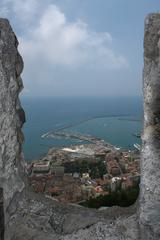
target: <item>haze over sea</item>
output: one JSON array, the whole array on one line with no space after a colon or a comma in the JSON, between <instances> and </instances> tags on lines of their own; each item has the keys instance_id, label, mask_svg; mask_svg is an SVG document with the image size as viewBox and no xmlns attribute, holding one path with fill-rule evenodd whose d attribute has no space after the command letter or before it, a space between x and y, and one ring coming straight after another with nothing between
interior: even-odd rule
<instances>
[{"instance_id":1,"label":"haze over sea","mask_svg":"<svg viewBox=\"0 0 160 240\"><path fill-rule=\"evenodd\" d=\"M140 140L132 135L134 133L140 133L142 128L142 114L143 116L142 99L139 97L76 97L58 97L32 98L22 97L21 101L26 114L26 122L23 129L25 136L24 152L26 160L30 161L38 158L47 152L49 148L53 147L66 146L73 144L81 144L75 140L63 139L42 139L41 135L47 132L61 127L67 124L77 124L76 126L66 129L66 131L73 131L93 135L122 148L132 149L134 143L140 143ZM86 120L92 118L91 120L78 124L82 120Z\"/></svg>"}]
</instances>

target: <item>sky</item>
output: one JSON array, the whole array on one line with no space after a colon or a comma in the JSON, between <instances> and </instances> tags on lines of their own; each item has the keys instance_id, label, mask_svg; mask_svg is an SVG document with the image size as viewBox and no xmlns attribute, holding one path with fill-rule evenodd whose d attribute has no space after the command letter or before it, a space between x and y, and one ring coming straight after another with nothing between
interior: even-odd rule
<instances>
[{"instance_id":1,"label":"sky","mask_svg":"<svg viewBox=\"0 0 160 240\"><path fill-rule=\"evenodd\" d=\"M19 41L19 51L23 58L24 62L24 68L22 76L24 84L23 96L37 97L56 96L113 96L141 96L142 92L143 47L144 24L144 20L147 14L153 12L159 12L160 8L160 0L54 0L0 0L0 17L8 18Z\"/></svg>"}]
</instances>

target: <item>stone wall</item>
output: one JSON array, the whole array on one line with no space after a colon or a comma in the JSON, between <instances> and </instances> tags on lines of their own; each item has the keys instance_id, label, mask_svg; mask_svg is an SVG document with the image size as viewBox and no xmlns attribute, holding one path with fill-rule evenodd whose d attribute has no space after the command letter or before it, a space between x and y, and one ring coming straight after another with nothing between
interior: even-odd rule
<instances>
[{"instance_id":1,"label":"stone wall","mask_svg":"<svg viewBox=\"0 0 160 240\"><path fill-rule=\"evenodd\" d=\"M143 81L144 103L144 130L142 140L143 142L141 158L141 183L140 190L141 188L140 201L140 217L141 235L142 239L150 240L152 239L156 240L160 239L160 14L151 14L146 18L145 25L144 50L144 72L143 76L144 82Z\"/></svg>"},{"instance_id":2,"label":"stone wall","mask_svg":"<svg viewBox=\"0 0 160 240\"><path fill-rule=\"evenodd\" d=\"M4 19L0 19L0 186L3 190L3 203L5 216L5 220L6 224L10 218L11 211L15 211L16 201L16 196L23 190L24 186L23 180L24 176L23 160L22 149L23 135L21 131L21 128L25 118L23 109L21 107L18 96L22 88L22 81L20 77L23 67L23 63L22 59L17 50L18 42L12 30L8 21ZM11 204L13 202L13 198L15 200L15 204ZM13 209L12 205L14 205Z\"/></svg>"},{"instance_id":3,"label":"stone wall","mask_svg":"<svg viewBox=\"0 0 160 240\"><path fill-rule=\"evenodd\" d=\"M4 214L3 199L3 190L4 189L0 188L0 239L3 240L4 238Z\"/></svg>"}]
</instances>

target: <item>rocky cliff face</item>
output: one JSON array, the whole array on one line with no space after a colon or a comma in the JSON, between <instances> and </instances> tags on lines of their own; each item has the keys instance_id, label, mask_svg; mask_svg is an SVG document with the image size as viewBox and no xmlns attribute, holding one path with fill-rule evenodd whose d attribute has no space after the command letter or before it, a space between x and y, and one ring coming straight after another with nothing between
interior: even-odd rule
<instances>
[{"instance_id":1,"label":"rocky cliff face","mask_svg":"<svg viewBox=\"0 0 160 240\"><path fill-rule=\"evenodd\" d=\"M0 19L0 187L3 191L3 205L5 216L5 220L6 226L10 216L11 212L15 211L16 201L16 196L23 190L24 186L23 182L22 177L24 178L23 157L21 148L23 140L23 135L21 129L25 117L18 98L19 93L22 88L22 82L20 77L23 67L23 63L22 59L17 50L18 42L10 26L8 21L4 19ZM12 202L14 198L15 202L13 207Z\"/></svg>"},{"instance_id":2,"label":"rocky cliff face","mask_svg":"<svg viewBox=\"0 0 160 240\"><path fill-rule=\"evenodd\" d=\"M151 14L146 18L145 25L144 52L144 81L143 85L144 97L144 122L143 145L141 161L141 180L140 213L140 219L142 238L147 240L156 239L160 239L160 14Z\"/></svg>"},{"instance_id":3,"label":"rocky cliff face","mask_svg":"<svg viewBox=\"0 0 160 240\"><path fill-rule=\"evenodd\" d=\"M21 128L25 119L24 112L20 105L18 95L22 87L22 82L20 76L23 66L22 59L17 50L18 42L7 20L0 18L0 191L3 198L3 203L0 208L0 216L5 217L5 221L0 221L5 227L5 237L1 234L1 239L10 240L55 240L121 240L129 240L148 239L160 240L160 149L160 112L159 108L160 98L159 91L160 79L160 62L159 53L160 45L159 41L160 31L160 14L149 15L146 21L144 47L145 45L144 90L144 126L143 143L141 172L142 176L141 184L140 207L138 203L128 208L113 207L102 211L87 209L70 204L66 205L61 204L38 194L34 194L28 191L27 186L24 185L25 179L22 149L23 136Z\"/></svg>"}]
</instances>

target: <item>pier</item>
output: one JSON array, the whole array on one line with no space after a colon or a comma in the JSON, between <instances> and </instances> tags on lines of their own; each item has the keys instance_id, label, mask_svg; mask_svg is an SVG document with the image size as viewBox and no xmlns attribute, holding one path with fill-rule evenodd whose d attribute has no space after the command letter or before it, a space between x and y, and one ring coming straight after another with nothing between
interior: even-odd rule
<instances>
[{"instance_id":1,"label":"pier","mask_svg":"<svg viewBox=\"0 0 160 240\"><path fill-rule=\"evenodd\" d=\"M103 115L95 116L80 120L80 121L68 124L66 124L58 128L56 128L42 135L41 137L43 138L47 137L44 135L53 134L51 133L55 134L55 132L59 132L70 128L75 127L82 124L83 123L96 119L103 118L119 117L123 117L123 120L125 119L124 117L129 117L129 116L125 114L123 115L118 115L114 114L112 115ZM120 118L119 119L120 121Z\"/></svg>"},{"instance_id":2,"label":"pier","mask_svg":"<svg viewBox=\"0 0 160 240\"><path fill-rule=\"evenodd\" d=\"M89 135L87 135L79 133L59 131L56 130L56 131L49 132L45 134L44 134L40 137L45 138L59 138L72 139L81 141L94 144L101 143L102 145L102 143L106 145L106 142L103 140L99 138ZM107 143L107 145L113 146L112 145Z\"/></svg>"}]
</instances>

